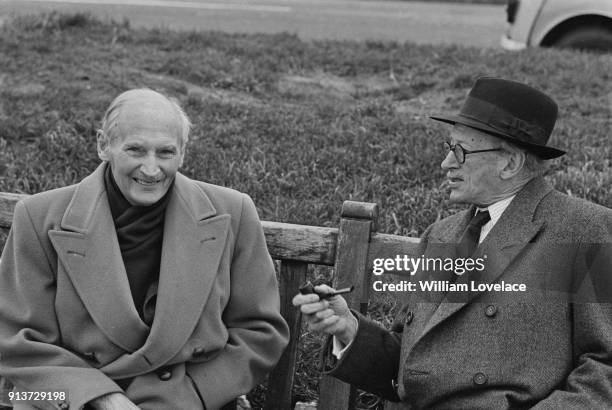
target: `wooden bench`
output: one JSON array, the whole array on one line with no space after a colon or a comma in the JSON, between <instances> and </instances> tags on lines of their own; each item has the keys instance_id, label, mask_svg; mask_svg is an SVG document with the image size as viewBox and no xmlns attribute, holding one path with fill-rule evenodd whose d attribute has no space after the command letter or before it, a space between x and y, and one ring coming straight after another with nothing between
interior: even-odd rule
<instances>
[{"instance_id":1,"label":"wooden bench","mask_svg":"<svg viewBox=\"0 0 612 410\"><path fill-rule=\"evenodd\" d=\"M281 312L292 330L290 343L269 379L265 409L292 409L292 388L294 381L301 324L300 312L292 306L291 300L305 280L309 264L332 266L334 270L333 285L337 287L355 286L355 292L345 295L349 306L366 314L370 297L370 274L374 258L393 258L397 255L414 255L418 238L376 233L378 209L376 204L350 201L345 201L342 207L339 228L300 225L266 221L262 223L269 251L273 258L280 261L280 281ZM322 377L319 384L318 410L337 410L354 408L355 390L348 385L330 377ZM0 192L0 228L10 228L14 206L24 195Z\"/></svg>"}]
</instances>

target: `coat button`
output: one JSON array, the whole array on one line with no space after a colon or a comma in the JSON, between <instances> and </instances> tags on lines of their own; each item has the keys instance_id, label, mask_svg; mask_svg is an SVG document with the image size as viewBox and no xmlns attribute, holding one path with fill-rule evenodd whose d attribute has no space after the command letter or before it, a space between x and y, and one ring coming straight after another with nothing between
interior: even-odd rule
<instances>
[{"instance_id":1,"label":"coat button","mask_svg":"<svg viewBox=\"0 0 612 410\"><path fill-rule=\"evenodd\" d=\"M410 325L414 318L414 314L412 311L408 311L406 314L404 322L406 325Z\"/></svg>"},{"instance_id":2,"label":"coat button","mask_svg":"<svg viewBox=\"0 0 612 410\"><path fill-rule=\"evenodd\" d=\"M165 369L163 368L158 371L158 378L163 381L167 381L171 379L172 375L171 371L169 369Z\"/></svg>"},{"instance_id":3,"label":"coat button","mask_svg":"<svg viewBox=\"0 0 612 410\"><path fill-rule=\"evenodd\" d=\"M193 349L192 357L197 358L203 356L206 352L204 348L202 347L197 347Z\"/></svg>"},{"instance_id":4,"label":"coat button","mask_svg":"<svg viewBox=\"0 0 612 410\"><path fill-rule=\"evenodd\" d=\"M496 306L492 305L488 305L485 309L485 315L488 317L494 317L497 313L498 310Z\"/></svg>"},{"instance_id":5,"label":"coat button","mask_svg":"<svg viewBox=\"0 0 612 410\"><path fill-rule=\"evenodd\" d=\"M474 374L473 380L474 384L478 385L482 385L486 384L488 380L487 376L483 373L479 373L481 372Z\"/></svg>"},{"instance_id":6,"label":"coat button","mask_svg":"<svg viewBox=\"0 0 612 410\"><path fill-rule=\"evenodd\" d=\"M68 410L69 408L69 404L65 401L61 401L57 403L59 404L58 405L59 409L64 410Z\"/></svg>"}]
</instances>

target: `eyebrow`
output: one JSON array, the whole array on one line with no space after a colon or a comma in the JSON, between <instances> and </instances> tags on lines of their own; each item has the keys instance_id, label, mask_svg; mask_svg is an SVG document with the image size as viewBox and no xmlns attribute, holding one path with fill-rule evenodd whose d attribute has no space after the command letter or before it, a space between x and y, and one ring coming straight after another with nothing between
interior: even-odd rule
<instances>
[{"instance_id":1,"label":"eyebrow","mask_svg":"<svg viewBox=\"0 0 612 410\"><path fill-rule=\"evenodd\" d=\"M125 147L144 147L146 144L139 142L131 142L125 144ZM175 145L162 145L164 146L155 147L156 150L169 149L175 149L179 148Z\"/></svg>"},{"instance_id":2,"label":"eyebrow","mask_svg":"<svg viewBox=\"0 0 612 410\"><path fill-rule=\"evenodd\" d=\"M138 148L143 147L144 144L139 143L135 142L125 143L125 148L129 148L138 147Z\"/></svg>"}]
</instances>

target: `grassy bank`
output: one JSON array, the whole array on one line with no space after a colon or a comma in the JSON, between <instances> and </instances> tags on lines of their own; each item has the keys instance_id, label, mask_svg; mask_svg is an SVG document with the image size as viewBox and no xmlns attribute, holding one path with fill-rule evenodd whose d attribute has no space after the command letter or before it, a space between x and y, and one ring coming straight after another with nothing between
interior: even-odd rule
<instances>
[{"instance_id":1,"label":"grassy bank","mask_svg":"<svg viewBox=\"0 0 612 410\"><path fill-rule=\"evenodd\" d=\"M127 23L103 23L82 15L67 16L54 14L17 19L0 28L0 191L33 193L77 182L97 166L95 135L105 108L114 96L131 87L150 87L179 98L195 125L183 170L190 177L231 187L251 194L263 219L314 225L337 225L342 200L377 202L381 207L380 232L418 236L430 223L457 210L447 203L445 190L438 189L443 173L438 166L442 159L441 143L449 128L428 119L429 114L457 111L473 81L480 75L494 75L526 82L554 96L560 104L560 118L551 143L570 152L551 166L548 178L560 190L612 208L612 173L610 136L612 95L612 57L553 50L529 50L514 54L499 50L375 42L304 42L291 35L240 35L131 29ZM302 361L296 391L302 400L314 397L314 364ZM379 318L387 317L388 304L376 303L373 312ZM306 337L309 348L317 348L318 338Z\"/></svg>"}]
</instances>

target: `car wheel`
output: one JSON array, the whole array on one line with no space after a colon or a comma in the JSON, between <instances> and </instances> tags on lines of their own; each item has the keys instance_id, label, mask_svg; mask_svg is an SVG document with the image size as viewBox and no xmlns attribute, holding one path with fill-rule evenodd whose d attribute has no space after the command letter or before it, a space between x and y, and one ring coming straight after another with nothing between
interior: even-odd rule
<instances>
[{"instance_id":1,"label":"car wheel","mask_svg":"<svg viewBox=\"0 0 612 410\"><path fill-rule=\"evenodd\" d=\"M581 27L575 28L560 36L552 45L556 47L565 48L580 49L603 52L604 51L612 51L612 30L598 26L593 26L591 27Z\"/></svg>"}]
</instances>

